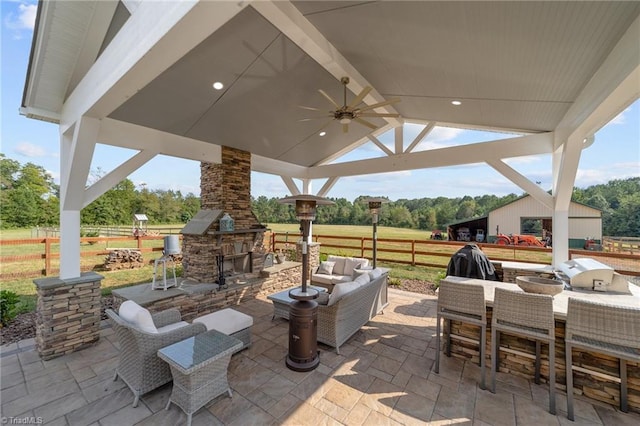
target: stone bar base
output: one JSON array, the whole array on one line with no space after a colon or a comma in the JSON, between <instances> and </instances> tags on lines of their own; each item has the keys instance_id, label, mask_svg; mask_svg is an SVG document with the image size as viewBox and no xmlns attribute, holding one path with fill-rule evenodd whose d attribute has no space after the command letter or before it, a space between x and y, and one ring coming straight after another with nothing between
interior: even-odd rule
<instances>
[{"instance_id":1,"label":"stone bar base","mask_svg":"<svg viewBox=\"0 0 640 426\"><path fill-rule=\"evenodd\" d=\"M582 395L609 404L618 408L620 395L619 384L615 378L619 376L618 359L605 355L578 350L574 348L572 352L574 363L574 390L576 395ZM501 340L500 356L498 371L529 379L534 377L535 342L502 333ZM479 328L463 323L452 321L452 356L467 359L479 365L479 355L477 343L479 339ZM565 338L565 321L555 320L556 389L566 391ZM627 362L628 386L628 401L629 411L640 413L640 363ZM549 374L548 345L542 344L541 382L548 383ZM487 330L486 365L490 370L491 360L491 329L492 307L487 309ZM597 372L597 375L576 370L576 366Z\"/></svg>"},{"instance_id":2,"label":"stone bar base","mask_svg":"<svg viewBox=\"0 0 640 426\"><path fill-rule=\"evenodd\" d=\"M244 301L253 299L259 295L269 295L285 289L301 285L302 263L286 261L262 270L260 278L248 280L244 283L230 284L228 289L218 289L218 284L208 284L183 282L179 287L166 290L151 290L151 284L145 284L114 290L114 309L118 309L121 303L127 300L132 300L153 312L157 312L176 307L180 312L184 321L190 322L196 318L234 305L238 305Z\"/></svg>"},{"instance_id":3,"label":"stone bar base","mask_svg":"<svg viewBox=\"0 0 640 426\"><path fill-rule=\"evenodd\" d=\"M100 287L103 276L92 272L87 272L77 278L67 279L52 277L33 280L37 288L36 346L41 359L47 360L82 349L87 346L98 341L101 315L101 294Z\"/></svg>"}]
</instances>

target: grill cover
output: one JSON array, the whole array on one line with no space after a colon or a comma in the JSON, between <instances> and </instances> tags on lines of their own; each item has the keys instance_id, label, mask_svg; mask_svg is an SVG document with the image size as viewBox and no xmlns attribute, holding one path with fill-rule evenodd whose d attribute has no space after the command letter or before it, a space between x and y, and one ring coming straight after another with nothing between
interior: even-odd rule
<instances>
[{"instance_id":1,"label":"grill cover","mask_svg":"<svg viewBox=\"0 0 640 426\"><path fill-rule=\"evenodd\" d=\"M628 293L628 282L624 277L616 273L613 268L591 258L579 258L564 262L557 267L556 275L572 288L581 289L588 289L598 291L610 291Z\"/></svg>"}]
</instances>

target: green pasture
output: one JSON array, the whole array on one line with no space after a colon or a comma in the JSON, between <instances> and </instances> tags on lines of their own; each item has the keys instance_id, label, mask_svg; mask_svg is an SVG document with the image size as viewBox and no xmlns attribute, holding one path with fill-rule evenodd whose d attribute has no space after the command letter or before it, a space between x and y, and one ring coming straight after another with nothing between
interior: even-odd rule
<instances>
[{"instance_id":1,"label":"green pasture","mask_svg":"<svg viewBox=\"0 0 640 426\"><path fill-rule=\"evenodd\" d=\"M429 252L433 255L417 254L415 260L419 262L440 264L440 267L426 267L397 264L393 260L408 259L408 254L396 253L392 250L408 250L407 242L386 242L385 239L400 239L419 242L430 241L431 232L400 228L378 227L378 265L391 268L390 283L397 283L399 279L418 279L434 283L445 270L451 255L459 249L459 245L416 244L415 250ZM156 247L158 251L142 253L147 264L143 268L114 271L106 271L101 268L106 255L95 255L82 258L82 270L95 270L104 277L102 284L103 294L110 294L111 290L121 287L151 282L153 277L153 266L151 261L160 255L160 250L163 246L163 241L161 237L154 240L143 240L143 247ZM332 254L360 256L361 250L362 238L372 238L372 226L330 225L312 225L312 235L336 236L341 238L320 238L321 248L321 255ZM0 288L14 291L22 298L22 311L35 310L36 290L32 278L6 280L0 283ZM134 240L118 241L99 239L95 241L81 243L81 252L93 252L102 251L112 248L136 248L138 243ZM489 256L528 256L524 258L514 257L514 260L537 262L549 262L548 253L536 253L516 252L507 248L494 253L491 248L485 250ZM0 247L2 256L44 253L44 244L23 244L19 245L5 245ZM44 268L44 259L0 264L0 272L7 273ZM266 224L269 231L278 235L278 240L283 240L282 234L289 233L288 242L293 244L298 240L299 224ZM28 229L19 230L2 230L1 239L6 240L31 238L32 231ZM371 241L366 241L365 257L371 257ZM52 259L52 268L58 268L60 259ZM163 225L157 227L166 229L173 226L179 229L183 225ZM52 246L52 253L59 253L59 245ZM181 276L181 268L177 267L177 273ZM330 247L337 244L344 247ZM432 254L437 252L442 256L436 256ZM265 245L269 241L265 238Z\"/></svg>"}]
</instances>

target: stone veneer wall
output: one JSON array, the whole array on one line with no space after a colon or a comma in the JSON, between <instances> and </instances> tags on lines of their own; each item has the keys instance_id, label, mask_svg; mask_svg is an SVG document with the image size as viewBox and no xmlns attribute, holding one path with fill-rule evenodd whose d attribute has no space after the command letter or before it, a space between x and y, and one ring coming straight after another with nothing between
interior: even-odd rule
<instances>
[{"instance_id":1,"label":"stone veneer wall","mask_svg":"<svg viewBox=\"0 0 640 426\"><path fill-rule=\"evenodd\" d=\"M99 331L101 316L101 293L100 288L103 277L93 272L87 272L76 278L64 280L56 277L38 279L34 280L37 290L36 345L39 354L42 359L46 360L79 350L99 340Z\"/></svg>"},{"instance_id":2,"label":"stone veneer wall","mask_svg":"<svg viewBox=\"0 0 640 426\"><path fill-rule=\"evenodd\" d=\"M260 223L251 210L251 153L223 146L221 152L221 164L201 162L201 209L218 209L230 214L234 221L235 229L249 229L259 227ZM217 226L215 230L220 230Z\"/></svg>"},{"instance_id":3,"label":"stone veneer wall","mask_svg":"<svg viewBox=\"0 0 640 426\"><path fill-rule=\"evenodd\" d=\"M287 262L263 270L260 279L253 280L245 284L238 284L229 289L216 291L208 291L189 293L185 292L181 294L143 305L152 312L157 312L176 307L181 313L183 320L190 322L197 317L253 299L259 295L268 295L282 290L300 285L302 266L299 262ZM114 292L114 309L117 310L124 299Z\"/></svg>"},{"instance_id":4,"label":"stone veneer wall","mask_svg":"<svg viewBox=\"0 0 640 426\"><path fill-rule=\"evenodd\" d=\"M534 377L535 342L523 338L501 333L498 371L529 379ZM620 395L619 384L613 380L574 370L574 385L575 393L618 407ZM451 321L452 339L452 356L467 359L479 366L478 340L480 328L468 324ZM602 354L583 351L573 348L573 365L619 378L618 362L615 358ZM566 392L565 337L565 321L555 320L555 354L556 388ZM628 403L630 411L640 412L640 363L627 362L628 388ZM489 372L491 364L491 330L492 308L487 307L486 364ZM549 374L548 345L542 344L541 382L548 383ZM463 340L455 339L455 335L462 336ZM501 387L499 382L496 387Z\"/></svg>"}]
</instances>

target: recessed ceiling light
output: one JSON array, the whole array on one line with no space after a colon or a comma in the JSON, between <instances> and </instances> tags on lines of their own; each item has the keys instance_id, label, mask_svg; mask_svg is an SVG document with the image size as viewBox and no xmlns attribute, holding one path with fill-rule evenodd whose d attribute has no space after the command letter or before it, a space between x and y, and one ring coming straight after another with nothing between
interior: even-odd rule
<instances>
[{"instance_id":1,"label":"recessed ceiling light","mask_svg":"<svg viewBox=\"0 0 640 426\"><path fill-rule=\"evenodd\" d=\"M323 137L324 135L325 137L326 133L327 132L323 131L319 133L319 136Z\"/></svg>"},{"instance_id":2,"label":"recessed ceiling light","mask_svg":"<svg viewBox=\"0 0 640 426\"><path fill-rule=\"evenodd\" d=\"M457 106L461 105L461 101L455 100L451 101L451 103L456 106Z\"/></svg>"},{"instance_id":3,"label":"recessed ceiling light","mask_svg":"<svg viewBox=\"0 0 640 426\"><path fill-rule=\"evenodd\" d=\"M223 83L219 82L214 82L212 86L213 86L213 88L217 90L221 90L224 86Z\"/></svg>"}]
</instances>

